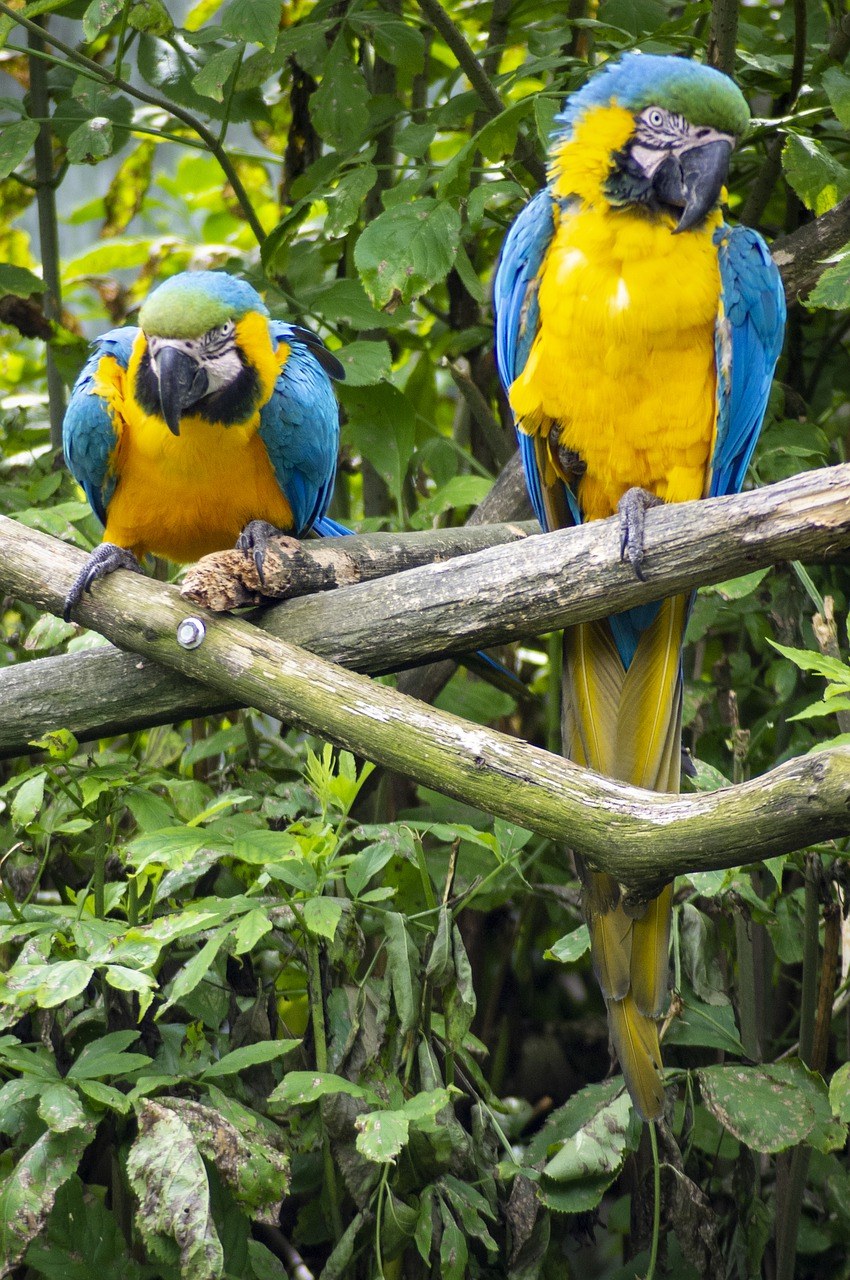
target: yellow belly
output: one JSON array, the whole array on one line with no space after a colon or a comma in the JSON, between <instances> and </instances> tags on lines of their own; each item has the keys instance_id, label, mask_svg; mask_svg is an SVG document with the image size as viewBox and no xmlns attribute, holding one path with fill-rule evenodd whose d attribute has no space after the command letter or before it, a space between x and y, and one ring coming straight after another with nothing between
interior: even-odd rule
<instances>
[{"instance_id":1,"label":"yellow belly","mask_svg":"<svg viewBox=\"0 0 850 1280\"><path fill-rule=\"evenodd\" d=\"M288 531L292 526L292 511L276 480L265 447L256 433L257 417L246 427L220 427L198 418L183 419L179 437L174 437L163 423L125 401L124 424L112 464L119 477L109 508L104 540L132 549L138 556L150 552L178 562L189 562L211 552L232 546L246 522L260 518Z\"/></svg>"},{"instance_id":2,"label":"yellow belly","mask_svg":"<svg viewBox=\"0 0 850 1280\"><path fill-rule=\"evenodd\" d=\"M521 428L531 434L552 430L564 448L579 454L587 469L578 485L578 497L587 519L610 516L626 489L639 485L666 501L682 501L704 496L717 416L714 336L721 286L713 233L720 220L719 214L700 231L673 236L672 222L596 206L563 216L541 272L539 332L523 372L511 386L510 401Z\"/></svg>"}]
</instances>

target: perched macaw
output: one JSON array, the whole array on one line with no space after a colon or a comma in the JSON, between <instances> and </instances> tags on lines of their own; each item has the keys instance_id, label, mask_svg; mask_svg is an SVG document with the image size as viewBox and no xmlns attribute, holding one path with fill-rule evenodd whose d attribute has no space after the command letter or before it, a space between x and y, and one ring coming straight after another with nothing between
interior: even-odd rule
<instances>
[{"instance_id":1,"label":"perched macaw","mask_svg":"<svg viewBox=\"0 0 850 1280\"><path fill-rule=\"evenodd\" d=\"M541 526L547 530L619 513L623 551L642 577L644 511L656 502L681 502L740 490L759 433L783 336L785 309L781 280L763 239L751 229L726 225L720 207L730 156L749 119L748 104L733 81L714 69L677 57L630 54L606 66L567 100L552 133L547 185L522 211L506 238L495 280L498 366L515 418L529 492ZM569 629L564 635L563 751L573 760L610 777L660 791L678 791L680 783L682 686L681 653L690 597L680 596ZM663 1012L668 982L671 885L641 910L623 907L618 882L578 861L595 971L606 1001L612 1038L633 1102L647 1120L660 1115L664 1097L657 1019Z\"/></svg>"},{"instance_id":2,"label":"perched macaw","mask_svg":"<svg viewBox=\"0 0 850 1280\"><path fill-rule=\"evenodd\" d=\"M96 579L120 567L138 569L138 557L150 552L182 563L235 544L255 556L260 571L267 537L276 530L298 535L311 528L322 535L347 532L325 516L335 478L339 431L338 408L330 378L344 379L344 368L312 332L271 318L259 295L248 283L219 271L177 273L153 291L140 309L139 326L114 329L99 338L74 387L63 425L65 460L104 527L104 542L95 550L66 599L66 616Z\"/></svg>"}]
</instances>

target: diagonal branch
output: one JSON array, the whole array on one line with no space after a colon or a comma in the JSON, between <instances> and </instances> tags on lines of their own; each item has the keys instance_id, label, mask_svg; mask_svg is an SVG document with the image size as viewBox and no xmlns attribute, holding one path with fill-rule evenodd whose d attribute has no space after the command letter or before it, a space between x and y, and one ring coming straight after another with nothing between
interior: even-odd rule
<instances>
[{"instance_id":1,"label":"diagonal branch","mask_svg":"<svg viewBox=\"0 0 850 1280\"><path fill-rule=\"evenodd\" d=\"M422 567L384 579L288 601L256 615L254 621L278 637L346 666L376 673L609 615L616 611L791 558L829 557L850 546L850 464L807 473L747 494L659 508L647 513L647 582L639 582L619 557L619 534L616 519L529 538L447 562ZM186 682L107 649L84 655L67 655L12 667L0 673L0 753L22 752L31 737L62 723L81 737L122 731L236 705ZM0 582L51 610L80 569L82 552L54 543L50 596L33 595L25 574L29 543L41 537L7 520L0 520ZM94 588L118 600L133 575L120 574Z\"/></svg>"},{"instance_id":2,"label":"diagonal branch","mask_svg":"<svg viewBox=\"0 0 850 1280\"><path fill-rule=\"evenodd\" d=\"M850 833L850 748L839 747L784 764L761 778L713 793L685 797L653 793L609 780L533 746L435 710L274 637L242 620L199 614L205 633L199 646L187 650L175 640L186 609L176 589L133 574L115 574L80 606L83 620L116 643L210 686L225 698L241 700L272 715L295 723L378 763L545 836L571 844L595 868L608 871L637 896L679 873L738 865ZM0 585L54 612L61 612L65 590L79 557L61 542L1 519Z\"/></svg>"}]
</instances>

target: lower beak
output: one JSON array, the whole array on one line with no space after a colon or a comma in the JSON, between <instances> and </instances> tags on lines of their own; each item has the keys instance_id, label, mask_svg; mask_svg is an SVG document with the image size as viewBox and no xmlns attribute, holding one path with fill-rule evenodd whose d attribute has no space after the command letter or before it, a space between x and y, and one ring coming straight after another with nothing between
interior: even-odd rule
<instances>
[{"instance_id":1,"label":"lower beak","mask_svg":"<svg viewBox=\"0 0 850 1280\"><path fill-rule=\"evenodd\" d=\"M180 422L185 410L202 398L207 392L208 381L204 369L190 356L175 347L163 346L156 355L156 366L161 414L169 429L175 436L179 435Z\"/></svg>"},{"instance_id":2,"label":"lower beak","mask_svg":"<svg viewBox=\"0 0 850 1280\"><path fill-rule=\"evenodd\" d=\"M670 156L659 167L653 181L653 188L662 203L683 209L674 232L678 233L690 229L702 221L718 202L727 177L732 148L732 144L724 139L717 139L691 148L678 157Z\"/></svg>"}]
</instances>

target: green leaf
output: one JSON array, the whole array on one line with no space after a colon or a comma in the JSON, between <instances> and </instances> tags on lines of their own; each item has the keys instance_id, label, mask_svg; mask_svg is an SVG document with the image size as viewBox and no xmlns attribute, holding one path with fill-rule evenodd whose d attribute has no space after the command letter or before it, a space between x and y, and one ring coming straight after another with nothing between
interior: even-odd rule
<instances>
[{"instance_id":1,"label":"green leaf","mask_svg":"<svg viewBox=\"0 0 850 1280\"><path fill-rule=\"evenodd\" d=\"M441 1280L462 1280L467 1273L468 1249L465 1238L447 1205L441 1199L439 1205L443 1228L440 1249L440 1272Z\"/></svg>"},{"instance_id":2,"label":"green leaf","mask_svg":"<svg viewBox=\"0 0 850 1280\"><path fill-rule=\"evenodd\" d=\"M850 307L850 245L827 261L834 263L824 270L819 279L817 284L806 300L806 306L812 308L822 307L828 309L842 311Z\"/></svg>"},{"instance_id":3,"label":"green leaf","mask_svg":"<svg viewBox=\"0 0 850 1280\"><path fill-rule=\"evenodd\" d=\"M308 899L302 908L305 922L310 933L333 941L343 910L343 901L338 898L325 896Z\"/></svg>"},{"instance_id":4,"label":"green leaf","mask_svg":"<svg viewBox=\"0 0 850 1280\"><path fill-rule=\"evenodd\" d=\"M737 1030L734 1011L731 1005L709 1005L697 999L683 983L682 997L684 1006L678 1016L671 1023L667 1033L667 1041L672 1044L717 1048L737 1056L744 1056L744 1051Z\"/></svg>"},{"instance_id":5,"label":"green leaf","mask_svg":"<svg viewBox=\"0 0 850 1280\"><path fill-rule=\"evenodd\" d=\"M374 1111L356 1118L355 1127L358 1131L355 1148L368 1159L376 1163L391 1163L407 1143L409 1135L409 1118L403 1110Z\"/></svg>"},{"instance_id":6,"label":"green leaf","mask_svg":"<svg viewBox=\"0 0 850 1280\"><path fill-rule=\"evenodd\" d=\"M243 45L231 45L212 54L199 72L193 77L192 84L197 92L218 102L222 102L224 97L224 89L236 66L244 49Z\"/></svg>"},{"instance_id":7,"label":"green leaf","mask_svg":"<svg viewBox=\"0 0 850 1280\"><path fill-rule=\"evenodd\" d=\"M328 212L324 226L326 235L330 238L335 238L344 234L348 229L360 216L364 200L375 184L377 177L377 169L369 162L359 164L345 173L333 191L326 198Z\"/></svg>"},{"instance_id":8,"label":"green leaf","mask_svg":"<svg viewBox=\"0 0 850 1280\"><path fill-rule=\"evenodd\" d=\"M87 41L91 42L119 15L126 6L127 0L92 0L85 12L82 19L83 33Z\"/></svg>"},{"instance_id":9,"label":"green leaf","mask_svg":"<svg viewBox=\"0 0 850 1280\"><path fill-rule=\"evenodd\" d=\"M234 39L248 43L256 43L270 49L275 47L281 22L281 6L278 0L230 0L222 12L220 22L223 31Z\"/></svg>"},{"instance_id":10,"label":"green leaf","mask_svg":"<svg viewBox=\"0 0 850 1280\"><path fill-rule=\"evenodd\" d=\"M565 963L571 963L576 961L589 951L590 947L589 932L586 925L582 925L555 942L551 948L544 952L544 958Z\"/></svg>"},{"instance_id":11,"label":"green leaf","mask_svg":"<svg viewBox=\"0 0 850 1280\"><path fill-rule=\"evenodd\" d=\"M353 898L358 898L370 882L396 854L396 847L388 841L370 845L354 857L346 872L345 879L346 885Z\"/></svg>"},{"instance_id":12,"label":"green leaf","mask_svg":"<svg viewBox=\"0 0 850 1280\"><path fill-rule=\"evenodd\" d=\"M839 659L817 652L789 647L768 639L769 644L802 670L818 674L844 688L850 688L850 666Z\"/></svg>"},{"instance_id":13,"label":"green leaf","mask_svg":"<svg viewBox=\"0 0 850 1280\"><path fill-rule=\"evenodd\" d=\"M168 998L163 1011L175 1004L195 989L208 972L222 946L232 932L234 927L232 923L227 923L216 930L198 953L194 955L190 961L180 969L167 990Z\"/></svg>"},{"instance_id":14,"label":"green leaf","mask_svg":"<svg viewBox=\"0 0 850 1280\"><path fill-rule=\"evenodd\" d=\"M454 979L445 988L443 994L443 1004L446 1038L449 1045L457 1051L461 1049L475 1015L477 1006L471 968L461 934L457 924L452 925L452 945L454 964Z\"/></svg>"},{"instance_id":15,"label":"green leaf","mask_svg":"<svg viewBox=\"0 0 850 1280\"><path fill-rule=\"evenodd\" d=\"M63 1133L69 1130L84 1127L89 1123L89 1117L80 1102L77 1093L65 1084L57 1083L46 1087L40 1095L38 1114L52 1132Z\"/></svg>"},{"instance_id":16,"label":"green leaf","mask_svg":"<svg viewBox=\"0 0 850 1280\"><path fill-rule=\"evenodd\" d=\"M629 1145L632 1105L628 1093L624 1092L614 1101L598 1110L560 1149L544 1167L543 1174L545 1178L562 1183L581 1183L587 1179L610 1175L612 1180L622 1166Z\"/></svg>"},{"instance_id":17,"label":"green leaf","mask_svg":"<svg viewBox=\"0 0 850 1280\"><path fill-rule=\"evenodd\" d=\"M167 1263L179 1265L182 1280L219 1280L224 1271L224 1256L211 1214L208 1180L201 1156L188 1125L169 1108L149 1099L143 1102L139 1114L139 1133L127 1157L127 1175L136 1197L136 1222L145 1243L154 1256Z\"/></svg>"},{"instance_id":18,"label":"green leaf","mask_svg":"<svg viewBox=\"0 0 850 1280\"><path fill-rule=\"evenodd\" d=\"M415 975L418 958L416 950L408 936L403 916L396 912L387 912L384 922L387 956L386 970L392 989L393 998L398 1015L401 1034L406 1035L415 1025L417 1013L417 1002L414 992L416 982Z\"/></svg>"},{"instance_id":19,"label":"green leaf","mask_svg":"<svg viewBox=\"0 0 850 1280\"><path fill-rule=\"evenodd\" d=\"M313 125L321 138L335 149L345 152L356 146L365 135L369 120L368 108L369 94L361 71L356 67L343 32L335 41L326 59L321 83L310 99L310 112Z\"/></svg>"},{"instance_id":20,"label":"green leaf","mask_svg":"<svg viewBox=\"0 0 850 1280\"><path fill-rule=\"evenodd\" d=\"M39 124L31 120L25 119L18 122L4 125L0 131L0 179L5 179L14 171L21 162L29 157L39 132Z\"/></svg>"},{"instance_id":21,"label":"green leaf","mask_svg":"<svg viewBox=\"0 0 850 1280\"><path fill-rule=\"evenodd\" d=\"M410 401L397 387L385 381L365 389L337 386L338 394L349 418L343 430L354 446L371 464L386 482L398 509L402 506L404 482L414 449L415 437L414 408Z\"/></svg>"},{"instance_id":22,"label":"green leaf","mask_svg":"<svg viewBox=\"0 0 850 1280\"><path fill-rule=\"evenodd\" d=\"M437 930L425 970L426 976L437 990L455 977L452 943L452 916L448 906L444 904L439 908Z\"/></svg>"},{"instance_id":23,"label":"green leaf","mask_svg":"<svg viewBox=\"0 0 850 1280\"><path fill-rule=\"evenodd\" d=\"M835 1071L829 1086L829 1100L833 1115L842 1122L850 1122L850 1062L845 1062Z\"/></svg>"},{"instance_id":24,"label":"green leaf","mask_svg":"<svg viewBox=\"0 0 850 1280\"><path fill-rule=\"evenodd\" d=\"M271 1041L263 1041L241 1047L229 1052L202 1072L201 1079L205 1080L215 1077L237 1074L251 1066L272 1061L296 1048L302 1041L294 1039L286 1039Z\"/></svg>"},{"instance_id":25,"label":"green leaf","mask_svg":"<svg viewBox=\"0 0 850 1280\"><path fill-rule=\"evenodd\" d=\"M32 272L25 268L5 263L0 263L0 295L12 295L23 298L27 298L34 294L40 294L44 292L44 282ZM53 615L41 615L47 619ZM4 134L0 130L0 138Z\"/></svg>"},{"instance_id":26,"label":"green leaf","mask_svg":"<svg viewBox=\"0 0 850 1280\"><path fill-rule=\"evenodd\" d=\"M737 578L711 585L705 588L706 593L714 593L720 596L724 601L736 601L747 597L758 587L771 571L771 566L769 566Z\"/></svg>"},{"instance_id":27,"label":"green leaf","mask_svg":"<svg viewBox=\"0 0 850 1280\"><path fill-rule=\"evenodd\" d=\"M444 279L454 263L460 241L461 219L457 211L447 202L427 197L387 209L365 228L355 246L354 261L367 292L377 307L384 307L391 303L408 302Z\"/></svg>"},{"instance_id":28,"label":"green leaf","mask_svg":"<svg viewBox=\"0 0 850 1280\"><path fill-rule=\"evenodd\" d=\"M148 1055L125 1052L127 1046L138 1039L140 1033L130 1030L110 1033L87 1045L68 1071L66 1079L78 1081L97 1079L109 1076L122 1076L152 1064L152 1060Z\"/></svg>"},{"instance_id":29,"label":"green leaf","mask_svg":"<svg viewBox=\"0 0 850 1280\"><path fill-rule=\"evenodd\" d=\"M106 116L95 116L79 125L72 132L67 143L67 156L71 164L94 163L110 155L114 148L113 122Z\"/></svg>"},{"instance_id":30,"label":"green leaf","mask_svg":"<svg viewBox=\"0 0 850 1280\"><path fill-rule=\"evenodd\" d=\"M86 988L94 973L94 967L79 960L68 960L40 966L32 973L35 980L34 996L39 1007L50 1008L62 1004L78 995Z\"/></svg>"},{"instance_id":31,"label":"green leaf","mask_svg":"<svg viewBox=\"0 0 850 1280\"><path fill-rule=\"evenodd\" d=\"M27 1151L0 1185L0 1275L6 1275L21 1258L28 1245L42 1230L53 1205L57 1191L74 1173L91 1138L93 1124L60 1133L47 1132Z\"/></svg>"},{"instance_id":32,"label":"green leaf","mask_svg":"<svg viewBox=\"0 0 850 1280\"><path fill-rule=\"evenodd\" d=\"M374 341L363 340L350 343L333 352L346 369L346 386L366 386L378 382L389 375L391 370L391 355L388 343L382 340Z\"/></svg>"},{"instance_id":33,"label":"green leaf","mask_svg":"<svg viewBox=\"0 0 850 1280\"><path fill-rule=\"evenodd\" d=\"M850 78L836 66L831 66L824 71L821 78L821 82L826 91L836 117L846 130L850 127Z\"/></svg>"},{"instance_id":34,"label":"green leaf","mask_svg":"<svg viewBox=\"0 0 850 1280\"><path fill-rule=\"evenodd\" d=\"M698 1073L703 1098L708 1109L726 1129L752 1149L765 1153L774 1153L807 1141L824 1151L838 1149L846 1140L846 1127L833 1121L828 1092L820 1076L810 1071L796 1058L756 1067L734 1066L718 1066L703 1068Z\"/></svg>"},{"instance_id":35,"label":"green leaf","mask_svg":"<svg viewBox=\"0 0 850 1280\"><path fill-rule=\"evenodd\" d=\"M380 1100L372 1091L340 1076L326 1072L293 1071L288 1073L282 1082L270 1095L269 1102L297 1105L311 1103L324 1096L342 1093L368 1101L373 1105L380 1105Z\"/></svg>"},{"instance_id":36,"label":"green leaf","mask_svg":"<svg viewBox=\"0 0 850 1280\"><path fill-rule=\"evenodd\" d=\"M804 204L817 215L825 213L850 191L850 171L835 158L823 145L811 138L790 134L787 139L782 154L782 162L787 180Z\"/></svg>"},{"instance_id":37,"label":"green leaf","mask_svg":"<svg viewBox=\"0 0 850 1280\"><path fill-rule=\"evenodd\" d=\"M241 918L235 932L233 954L238 955L251 951L260 939L273 929L273 925L266 912L255 908Z\"/></svg>"},{"instance_id":38,"label":"green leaf","mask_svg":"<svg viewBox=\"0 0 850 1280\"><path fill-rule=\"evenodd\" d=\"M376 10L372 10L360 17L354 10L349 20L352 27L372 42L376 52L382 59L404 71L408 75L418 75L423 66L425 47L422 33L415 27Z\"/></svg>"},{"instance_id":39,"label":"green leaf","mask_svg":"<svg viewBox=\"0 0 850 1280\"><path fill-rule=\"evenodd\" d=\"M33 822L43 803L46 773L40 772L26 779L18 789L12 802L10 810L10 815L14 824L20 827L26 827Z\"/></svg>"}]
</instances>

